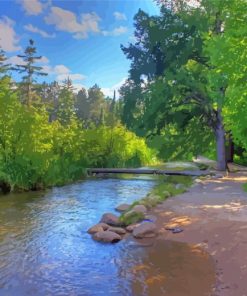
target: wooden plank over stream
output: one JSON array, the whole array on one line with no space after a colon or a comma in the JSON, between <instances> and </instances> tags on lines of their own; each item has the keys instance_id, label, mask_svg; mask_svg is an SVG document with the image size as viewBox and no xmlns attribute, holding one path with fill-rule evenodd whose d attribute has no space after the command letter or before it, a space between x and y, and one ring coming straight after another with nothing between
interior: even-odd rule
<instances>
[{"instance_id":1,"label":"wooden plank over stream","mask_svg":"<svg viewBox=\"0 0 247 296\"><path fill-rule=\"evenodd\" d=\"M207 170L185 170L179 171L169 170L149 169L140 169L120 168L90 168L92 169L87 169L87 173L90 175L95 174L146 174L167 175L171 175L192 176L201 176L212 175L212 172L211 172Z\"/></svg>"}]
</instances>

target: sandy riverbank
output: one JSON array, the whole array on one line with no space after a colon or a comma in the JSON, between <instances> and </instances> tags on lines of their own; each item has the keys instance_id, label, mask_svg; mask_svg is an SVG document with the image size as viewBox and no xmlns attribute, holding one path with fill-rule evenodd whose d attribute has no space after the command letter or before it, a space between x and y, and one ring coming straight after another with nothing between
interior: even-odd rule
<instances>
[{"instance_id":1,"label":"sandy riverbank","mask_svg":"<svg viewBox=\"0 0 247 296\"><path fill-rule=\"evenodd\" d=\"M160 232L159 239L170 240L189 243L202 248L212 256L215 262L217 279L214 287L210 296L247 296L247 280L246 282L247 271L247 195L242 188L242 184L247 182L247 172L242 172L228 175L221 179L209 179L197 184L185 193L168 199L153 210L153 214L157 217L157 223ZM169 226L178 226L184 229L183 233L173 234L164 228Z\"/></svg>"}]
</instances>

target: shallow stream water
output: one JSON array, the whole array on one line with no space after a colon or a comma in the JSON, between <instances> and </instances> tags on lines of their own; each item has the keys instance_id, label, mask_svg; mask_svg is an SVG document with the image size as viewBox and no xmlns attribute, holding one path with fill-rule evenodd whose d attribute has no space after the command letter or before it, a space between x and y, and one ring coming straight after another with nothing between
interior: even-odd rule
<instances>
[{"instance_id":1,"label":"shallow stream water","mask_svg":"<svg viewBox=\"0 0 247 296\"><path fill-rule=\"evenodd\" d=\"M155 246L147 247L140 247L137 243L130 239L123 240L117 244L103 244L93 241L86 231L89 227L98 222L103 213L113 211L114 207L121 203L129 203L146 195L155 184L155 180L134 178L136 179L107 179L89 180L43 192L32 192L20 194L11 194L0 197L0 295L13 296L34 296L62 295L66 296L129 295L163 295L176 296L191 295L200 296L196 294L188 294L188 289L193 293L193 285L188 286L187 281L191 281L196 276L199 284L204 282L203 277L213 273L212 263L207 258L194 253L186 244L176 243L159 243ZM205 283L200 291L206 294L210 285ZM190 272L194 275L183 280L183 273ZM176 288L181 281L180 289ZM181 289L186 291L181 295Z\"/></svg>"}]
</instances>

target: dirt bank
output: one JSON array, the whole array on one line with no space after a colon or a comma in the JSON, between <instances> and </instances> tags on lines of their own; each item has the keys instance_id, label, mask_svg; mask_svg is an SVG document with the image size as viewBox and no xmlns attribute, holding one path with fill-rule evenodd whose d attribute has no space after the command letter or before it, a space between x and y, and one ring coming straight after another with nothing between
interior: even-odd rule
<instances>
[{"instance_id":1,"label":"dirt bank","mask_svg":"<svg viewBox=\"0 0 247 296\"><path fill-rule=\"evenodd\" d=\"M212 255L215 262L217 279L216 284L210 296L247 296L247 195L242 188L242 184L247 182L247 172L242 172L228 175L221 179L209 179L197 184L186 193L168 199L153 210L153 214L157 216L157 224L160 230L159 239L171 240L189 243L201 247ZM165 230L166 227L172 227L177 225L185 230L181 233L173 234L169 231Z\"/></svg>"}]
</instances>

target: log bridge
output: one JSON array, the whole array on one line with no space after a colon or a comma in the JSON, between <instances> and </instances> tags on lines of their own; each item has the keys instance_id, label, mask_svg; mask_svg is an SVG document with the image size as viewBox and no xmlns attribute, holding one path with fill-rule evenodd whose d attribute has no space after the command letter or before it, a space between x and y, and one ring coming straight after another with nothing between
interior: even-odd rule
<instances>
[{"instance_id":1,"label":"log bridge","mask_svg":"<svg viewBox=\"0 0 247 296\"><path fill-rule=\"evenodd\" d=\"M179 171L169 170L149 169L142 169L122 168L90 168L92 169L87 169L87 171L88 175L101 174L143 174L164 175L171 175L192 176L203 176L210 175L214 174L211 171L207 170L187 170Z\"/></svg>"}]
</instances>

